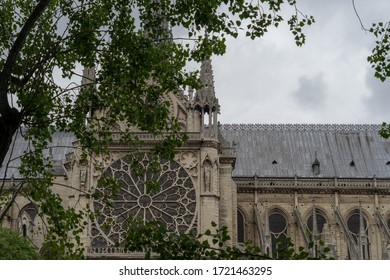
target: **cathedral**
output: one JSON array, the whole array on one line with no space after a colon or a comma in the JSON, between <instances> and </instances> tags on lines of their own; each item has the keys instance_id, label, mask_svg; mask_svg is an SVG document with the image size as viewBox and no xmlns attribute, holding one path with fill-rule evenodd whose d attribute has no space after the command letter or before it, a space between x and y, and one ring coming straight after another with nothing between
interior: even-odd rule
<instances>
[{"instance_id":1,"label":"cathedral","mask_svg":"<svg viewBox=\"0 0 390 280\"><path fill-rule=\"evenodd\" d=\"M169 94L171 113L179 122L182 131L189 136L185 145L177 149L175 160L162 160L160 174L145 174L141 176L132 170L129 154L130 147L123 146L115 137L123 129L120 122L113 129L114 140L109 147L109 159L97 158L104 167L104 171L97 171L91 162L81 162L79 143L74 135L56 131L48 156L52 162L56 189L67 207L81 208L88 204L94 210L100 213L95 220L90 221L82 239L86 247L86 257L90 259L129 258L128 254L113 244L122 240L127 217L140 217L145 220L159 220L171 231L177 233L196 232L200 233L210 228L212 223L227 227L232 240L231 246L250 241L265 253L272 254L278 246L276 239L291 238L296 247L303 246L315 257L322 243L331 249L330 255L338 259L390 259L390 142L380 137L378 125L242 124L219 124L218 119L220 108L214 85L211 61L206 59L201 66L200 76L203 88L180 95ZM39 248L42 244L42 235L37 233L43 223L33 203L24 197L17 197L7 214L2 226L11 228L26 236ZM0 175L10 187L17 180L23 180L18 172L19 161L18 157L29 145L20 136L16 136L13 153L6 156L11 159L10 164L0 167ZM88 198L83 192L104 193L104 189L97 181L102 177L114 176L120 182L121 188L112 203L115 207L108 207L98 196L94 199ZM144 143L139 161L142 166L147 167L151 155L148 150L159 138L141 131L135 133ZM146 190L149 179L156 179L160 185L159 191L150 195ZM84 76L93 77L93 69L84 69ZM115 221L114 226L108 228L104 226L111 219Z\"/></svg>"}]
</instances>

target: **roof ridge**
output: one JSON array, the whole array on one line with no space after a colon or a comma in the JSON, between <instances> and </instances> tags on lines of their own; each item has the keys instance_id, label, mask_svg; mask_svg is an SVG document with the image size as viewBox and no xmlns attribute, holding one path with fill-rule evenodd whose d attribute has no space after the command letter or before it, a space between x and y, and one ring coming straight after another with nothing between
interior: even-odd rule
<instances>
[{"instance_id":1,"label":"roof ridge","mask_svg":"<svg viewBox=\"0 0 390 280\"><path fill-rule=\"evenodd\" d=\"M322 131L379 131L381 128L381 124L272 124L252 123L246 124L243 123L239 124L221 124L220 127L223 130L247 130L251 131L272 130L294 130L303 131L307 130Z\"/></svg>"}]
</instances>

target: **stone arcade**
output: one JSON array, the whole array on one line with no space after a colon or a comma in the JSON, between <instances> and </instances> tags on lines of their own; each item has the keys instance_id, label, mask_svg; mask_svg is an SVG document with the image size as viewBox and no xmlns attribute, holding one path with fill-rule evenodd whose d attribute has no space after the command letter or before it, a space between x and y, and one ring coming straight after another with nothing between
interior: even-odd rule
<instances>
[{"instance_id":1,"label":"stone arcade","mask_svg":"<svg viewBox=\"0 0 390 280\"><path fill-rule=\"evenodd\" d=\"M125 217L139 216L147 220L160 219L172 232L206 231L213 221L228 228L234 245L250 239L265 252L275 251L275 238L291 237L296 246L307 246L313 240L322 239L332 250L332 254L338 259L390 259L390 142L378 136L379 125L308 125L218 124L220 107L215 94L211 60L202 62L201 71L202 89L178 96L170 94L171 113L178 118L182 130L188 134L189 139L185 146L178 149L174 161L161 161L161 174L155 175L145 174L142 178L132 173L127 156L131 147L125 147L115 140L110 146L110 162L101 160L105 168L104 173L97 172L91 164L80 164L78 142L73 135L59 132L55 133L49 155L53 162L53 172L56 176L56 184L70 186L74 189L57 188L67 206L79 208L89 204L102 213L95 221L91 221L83 237L87 258L125 258L129 256L113 246L116 241L120 241L124 229ZM42 236L35 233L42 223L33 204L23 197L17 197L2 225L23 232L38 248L42 243ZM77 190L105 192L97 183L99 176L114 176L120 180L122 187L118 197L114 202L115 210L107 207L98 199L90 201ZM16 137L12 160L7 169L0 167L0 175L10 187L15 180L22 180L18 172L18 156L27 148L27 143L20 137ZM148 164L150 144L160 139L140 131L134 133L146 143L140 161L144 166ZM151 196L145 193L145 182L154 176L161 184L161 191ZM103 225L108 218L115 219L116 225L107 230ZM122 128L119 122L113 129L113 134L118 134ZM92 76L95 72L86 68L84 76ZM104 115L104 110L96 113Z\"/></svg>"}]
</instances>

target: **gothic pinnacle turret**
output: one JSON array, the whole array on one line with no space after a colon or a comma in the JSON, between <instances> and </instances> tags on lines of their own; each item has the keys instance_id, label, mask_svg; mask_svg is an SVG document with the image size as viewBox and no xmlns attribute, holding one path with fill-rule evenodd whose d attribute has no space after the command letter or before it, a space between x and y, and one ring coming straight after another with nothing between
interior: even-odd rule
<instances>
[{"instance_id":1,"label":"gothic pinnacle turret","mask_svg":"<svg viewBox=\"0 0 390 280\"><path fill-rule=\"evenodd\" d=\"M202 88L197 92L200 96L202 99L202 97L210 100L211 102L211 99L215 98L215 90L214 86L213 73L211 61L210 59L205 59L207 60L203 61L201 65L200 78L202 84Z\"/></svg>"},{"instance_id":2,"label":"gothic pinnacle turret","mask_svg":"<svg viewBox=\"0 0 390 280\"><path fill-rule=\"evenodd\" d=\"M216 97L215 93L214 80L211 59L206 59L201 63L200 80L203 86L198 90L196 91L195 98L195 102L202 107L206 107L206 111L210 111L214 112L219 113L219 107L218 100Z\"/></svg>"},{"instance_id":3,"label":"gothic pinnacle turret","mask_svg":"<svg viewBox=\"0 0 390 280\"><path fill-rule=\"evenodd\" d=\"M86 86L90 84L94 84L95 82L96 75L96 71L95 67L85 67L83 70L81 85L82 87Z\"/></svg>"},{"instance_id":4,"label":"gothic pinnacle turret","mask_svg":"<svg viewBox=\"0 0 390 280\"><path fill-rule=\"evenodd\" d=\"M212 65L210 59L206 59L201 63L200 80L202 85L201 88L196 91L194 98L190 103L192 108L200 112L200 121L201 133L206 137L218 139L218 125L217 116L220 109L219 105L218 100L215 95L215 90L214 85ZM204 117L206 113L209 117Z\"/></svg>"},{"instance_id":5,"label":"gothic pinnacle turret","mask_svg":"<svg viewBox=\"0 0 390 280\"><path fill-rule=\"evenodd\" d=\"M88 106L88 108L83 108L88 112L89 118L93 116L95 111L97 108L95 107L92 96L95 96L96 88L96 70L95 66L91 67L84 67L82 77L80 91L80 93L87 91L91 91L92 90L90 98L90 102Z\"/></svg>"}]
</instances>

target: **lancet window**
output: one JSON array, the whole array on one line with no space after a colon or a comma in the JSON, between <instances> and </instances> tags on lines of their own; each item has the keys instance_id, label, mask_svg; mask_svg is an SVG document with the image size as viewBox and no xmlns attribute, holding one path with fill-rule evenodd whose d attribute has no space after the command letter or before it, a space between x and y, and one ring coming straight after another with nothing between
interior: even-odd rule
<instances>
[{"instance_id":1,"label":"lancet window","mask_svg":"<svg viewBox=\"0 0 390 280\"><path fill-rule=\"evenodd\" d=\"M324 225L327 223L326 219L322 213L318 213L318 209L316 212L317 213L312 213L307 220L307 230L309 231L312 238L312 239L317 236L321 236L322 233L324 229Z\"/></svg>"},{"instance_id":2,"label":"lancet window","mask_svg":"<svg viewBox=\"0 0 390 280\"><path fill-rule=\"evenodd\" d=\"M19 227L20 231L24 237L28 237L31 241L34 231L37 227L36 223L37 209L34 204L28 204L28 205L24 207L20 213L19 220Z\"/></svg>"},{"instance_id":3,"label":"lancet window","mask_svg":"<svg viewBox=\"0 0 390 280\"><path fill-rule=\"evenodd\" d=\"M361 259L370 259L370 251L368 233L368 223L361 210L354 210L350 215L347 221L347 226L350 233L354 241L357 246ZM349 258L351 258L350 253L350 247L349 250Z\"/></svg>"},{"instance_id":4,"label":"lancet window","mask_svg":"<svg viewBox=\"0 0 390 280\"><path fill-rule=\"evenodd\" d=\"M271 237L272 245L272 251L274 255L277 251L277 250L282 248L279 246L284 246L283 242L287 237L287 220L285 216L281 211L277 210L274 211L269 214L269 228Z\"/></svg>"},{"instance_id":5,"label":"lancet window","mask_svg":"<svg viewBox=\"0 0 390 280\"><path fill-rule=\"evenodd\" d=\"M239 211L237 211L237 242L240 243L244 243L245 241L245 222L244 215Z\"/></svg>"}]
</instances>

